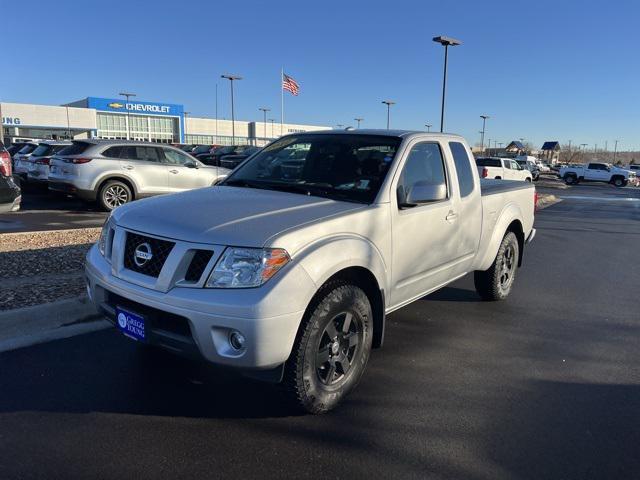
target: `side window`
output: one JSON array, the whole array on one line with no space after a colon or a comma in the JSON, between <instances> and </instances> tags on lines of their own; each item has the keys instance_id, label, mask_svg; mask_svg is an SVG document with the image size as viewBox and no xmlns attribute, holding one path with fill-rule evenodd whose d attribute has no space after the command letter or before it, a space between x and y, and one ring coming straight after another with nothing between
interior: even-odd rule
<instances>
[{"instance_id":1,"label":"side window","mask_svg":"<svg viewBox=\"0 0 640 480\"><path fill-rule=\"evenodd\" d=\"M161 158L162 153L160 149L159 148L149 147L143 147L145 151L145 159L152 162L159 163L161 162Z\"/></svg>"},{"instance_id":2,"label":"side window","mask_svg":"<svg viewBox=\"0 0 640 480\"><path fill-rule=\"evenodd\" d=\"M459 188L461 197L465 197L472 193L474 188L474 178L471 165L471 161L466 149L462 143L456 142L450 142L449 144L453 157L457 173Z\"/></svg>"},{"instance_id":3,"label":"side window","mask_svg":"<svg viewBox=\"0 0 640 480\"><path fill-rule=\"evenodd\" d=\"M511 162L508 160L503 160L504 168L508 169L512 169Z\"/></svg>"},{"instance_id":4,"label":"side window","mask_svg":"<svg viewBox=\"0 0 640 480\"><path fill-rule=\"evenodd\" d=\"M163 149L166 163L183 165L188 162L194 160L187 155L172 149L166 148Z\"/></svg>"},{"instance_id":5,"label":"side window","mask_svg":"<svg viewBox=\"0 0 640 480\"><path fill-rule=\"evenodd\" d=\"M413 187L418 183L439 184L446 184L446 177L444 163L441 151L438 144L425 142L414 145L409 153L403 168L397 190L398 198L400 203L405 203Z\"/></svg>"},{"instance_id":6,"label":"side window","mask_svg":"<svg viewBox=\"0 0 640 480\"><path fill-rule=\"evenodd\" d=\"M109 148L104 151L102 155L109 158L120 158L122 151L124 147L119 146L115 146Z\"/></svg>"}]
</instances>

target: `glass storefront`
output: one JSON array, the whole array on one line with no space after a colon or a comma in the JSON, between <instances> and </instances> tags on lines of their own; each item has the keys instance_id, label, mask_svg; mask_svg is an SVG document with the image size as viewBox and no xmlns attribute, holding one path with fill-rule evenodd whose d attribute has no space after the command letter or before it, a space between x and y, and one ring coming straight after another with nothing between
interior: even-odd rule
<instances>
[{"instance_id":1,"label":"glass storefront","mask_svg":"<svg viewBox=\"0 0 640 480\"><path fill-rule=\"evenodd\" d=\"M233 137L229 136L200 135L196 135L187 134L185 137L185 143L188 144L216 145L234 145L233 141ZM245 145L250 143L248 138L235 136L235 145Z\"/></svg>"},{"instance_id":2,"label":"glass storefront","mask_svg":"<svg viewBox=\"0 0 640 480\"><path fill-rule=\"evenodd\" d=\"M131 125L129 126L131 140L150 141L160 143L170 143L179 142L179 130L177 118L158 116L130 115L99 112L97 114L97 137L108 139L127 139L127 117Z\"/></svg>"}]
</instances>

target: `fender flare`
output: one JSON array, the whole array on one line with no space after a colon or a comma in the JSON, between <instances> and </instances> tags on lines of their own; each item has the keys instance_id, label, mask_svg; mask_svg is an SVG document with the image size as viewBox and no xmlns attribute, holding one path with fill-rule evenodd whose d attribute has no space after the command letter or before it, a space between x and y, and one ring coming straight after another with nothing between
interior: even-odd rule
<instances>
[{"instance_id":1,"label":"fender flare","mask_svg":"<svg viewBox=\"0 0 640 480\"><path fill-rule=\"evenodd\" d=\"M319 240L308 245L295 254L295 260L301 264L318 289L330 278L342 270L352 267L360 267L369 270L374 276L380 288L387 291L388 270L381 253L373 243L363 237L349 234L341 234Z\"/></svg>"},{"instance_id":2,"label":"fender flare","mask_svg":"<svg viewBox=\"0 0 640 480\"><path fill-rule=\"evenodd\" d=\"M524 233L524 227L520 219L523 218L522 213L518 205L514 203L508 203L500 213L498 219L495 224L491 237L487 244L485 252L476 266L475 270L485 271L491 266L496 256L503 238L512 223L516 222L519 224L521 232ZM523 242L521 241L520 255L522 257L522 246Z\"/></svg>"}]
</instances>

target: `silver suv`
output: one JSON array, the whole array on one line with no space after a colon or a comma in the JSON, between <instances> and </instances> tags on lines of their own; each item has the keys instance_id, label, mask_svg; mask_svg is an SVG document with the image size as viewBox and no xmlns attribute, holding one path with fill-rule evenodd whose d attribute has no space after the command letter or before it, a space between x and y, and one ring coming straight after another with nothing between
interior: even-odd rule
<instances>
[{"instance_id":1,"label":"silver suv","mask_svg":"<svg viewBox=\"0 0 640 480\"><path fill-rule=\"evenodd\" d=\"M109 211L132 200L149 196L181 191L214 185L227 176L229 170L223 168L206 166L193 157L176 148L162 144L121 140L109 140L90 139L74 141L51 159L49 175L49 189L74 195L88 201L96 201L101 208Z\"/></svg>"}]
</instances>

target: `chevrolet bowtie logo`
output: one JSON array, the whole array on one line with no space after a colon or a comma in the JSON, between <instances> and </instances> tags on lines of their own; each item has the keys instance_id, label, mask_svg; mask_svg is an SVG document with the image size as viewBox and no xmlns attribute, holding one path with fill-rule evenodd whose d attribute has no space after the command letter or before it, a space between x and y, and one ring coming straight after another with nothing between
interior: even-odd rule
<instances>
[{"instance_id":1,"label":"chevrolet bowtie logo","mask_svg":"<svg viewBox=\"0 0 640 480\"><path fill-rule=\"evenodd\" d=\"M124 105L120 103L114 102L109 104L108 105L108 106L115 109L119 109L124 107Z\"/></svg>"}]
</instances>

